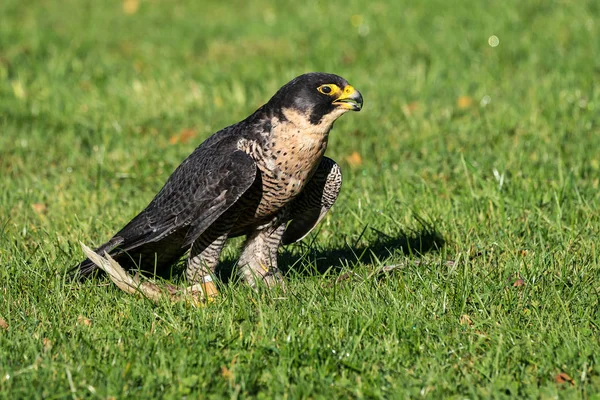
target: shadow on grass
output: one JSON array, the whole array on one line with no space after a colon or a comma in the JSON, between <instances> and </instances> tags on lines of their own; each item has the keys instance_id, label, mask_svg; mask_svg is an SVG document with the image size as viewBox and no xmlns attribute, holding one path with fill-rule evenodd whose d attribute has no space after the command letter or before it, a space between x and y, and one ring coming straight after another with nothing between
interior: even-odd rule
<instances>
[{"instance_id":1,"label":"shadow on grass","mask_svg":"<svg viewBox=\"0 0 600 400\"><path fill-rule=\"evenodd\" d=\"M345 267L352 267L359 263L366 264L377 264L381 261L393 255L404 254L418 257L428 253L441 250L446 242L442 236L432 225L422 224L420 229L410 232L401 232L395 236L390 236L373 228L365 227L354 244L347 243L341 248L319 248L314 242L302 242L284 247L279 256L278 263L284 275L291 271L297 274L308 276L325 273L332 270L340 270ZM155 275L142 271L149 278L157 277L177 282L185 279L184 271L187 264L187 259L185 256L176 264L164 271L164 273ZM237 257L228 257L220 262L215 271L216 276L224 283L238 278L234 275ZM375 234L373 239L368 241L363 239L367 230ZM103 271L97 271L96 275L104 275Z\"/></svg>"},{"instance_id":2,"label":"shadow on grass","mask_svg":"<svg viewBox=\"0 0 600 400\"><path fill-rule=\"evenodd\" d=\"M375 229L370 229L378 235L372 242L365 244L358 244L369 226L366 226L355 244L347 244L341 248L325 249L316 247L314 242L309 244L301 243L285 247L278 260L279 267L284 274L291 270L304 275L322 274L330 270L340 270L345 267L354 265L358 263L373 264L399 253L416 256L439 250L445 245L445 241L440 233L431 226L423 226L420 230L409 233L403 232L394 237L385 234ZM237 259L227 259L222 261L216 271L217 276L225 283L234 278L233 271Z\"/></svg>"}]
</instances>

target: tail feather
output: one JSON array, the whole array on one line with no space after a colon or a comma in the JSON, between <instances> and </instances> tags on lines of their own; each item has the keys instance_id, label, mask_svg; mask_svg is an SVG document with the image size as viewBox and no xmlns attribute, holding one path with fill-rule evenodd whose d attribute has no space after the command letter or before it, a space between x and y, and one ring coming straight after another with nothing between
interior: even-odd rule
<instances>
[{"instance_id":1,"label":"tail feather","mask_svg":"<svg viewBox=\"0 0 600 400\"><path fill-rule=\"evenodd\" d=\"M69 270L69 276L71 280L84 280L90 277L95 272L102 272L102 270L98 267L88 258ZM124 242L123 238L119 237L114 237L109 241L96 249L94 253L103 254L105 251L109 253L118 246Z\"/></svg>"}]
</instances>

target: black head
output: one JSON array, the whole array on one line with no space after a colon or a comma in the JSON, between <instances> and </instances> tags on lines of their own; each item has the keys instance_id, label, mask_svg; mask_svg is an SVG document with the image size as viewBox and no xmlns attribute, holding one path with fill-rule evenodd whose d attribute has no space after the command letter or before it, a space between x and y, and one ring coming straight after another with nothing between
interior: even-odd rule
<instances>
[{"instance_id":1,"label":"black head","mask_svg":"<svg viewBox=\"0 0 600 400\"><path fill-rule=\"evenodd\" d=\"M362 96L359 91L355 89L343 78L334 74L322 73L307 73L296 78L285 85L272 97L267 106L278 110L291 109L307 117L311 124L320 124L324 118L333 121L347 111L360 111L363 104Z\"/></svg>"}]
</instances>

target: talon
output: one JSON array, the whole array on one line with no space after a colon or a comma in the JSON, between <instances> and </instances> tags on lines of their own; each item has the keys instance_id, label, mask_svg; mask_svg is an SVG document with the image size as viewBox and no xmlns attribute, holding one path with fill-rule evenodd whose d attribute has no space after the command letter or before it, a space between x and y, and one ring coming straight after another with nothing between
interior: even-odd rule
<instances>
[{"instance_id":1,"label":"talon","mask_svg":"<svg viewBox=\"0 0 600 400\"><path fill-rule=\"evenodd\" d=\"M269 272L269 268L265 263L264 265L261 261L261 263L259 263L260 267L266 272L268 273Z\"/></svg>"},{"instance_id":2,"label":"talon","mask_svg":"<svg viewBox=\"0 0 600 400\"><path fill-rule=\"evenodd\" d=\"M214 282L210 281L211 282L206 282L202 284L201 284L204 295L207 301L214 301L214 300L218 295L218 290Z\"/></svg>"}]
</instances>

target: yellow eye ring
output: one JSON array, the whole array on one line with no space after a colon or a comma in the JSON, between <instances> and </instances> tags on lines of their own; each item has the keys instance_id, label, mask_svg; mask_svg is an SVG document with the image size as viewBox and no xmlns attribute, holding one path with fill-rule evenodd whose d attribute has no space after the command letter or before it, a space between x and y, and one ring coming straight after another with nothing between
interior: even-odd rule
<instances>
[{"instance_id":1,"label":"yellow eye ring","mask_svg":"<svg viewBox=\"0 0 600 400\"><path fill-rule=\"evenodd\" d=\"M339 88L335 85L328 84L326 85L322 85L317 88L317 90L321 93L328 95L332 95L335 94L338 89Z\"/></svg>"}]
</instances>

